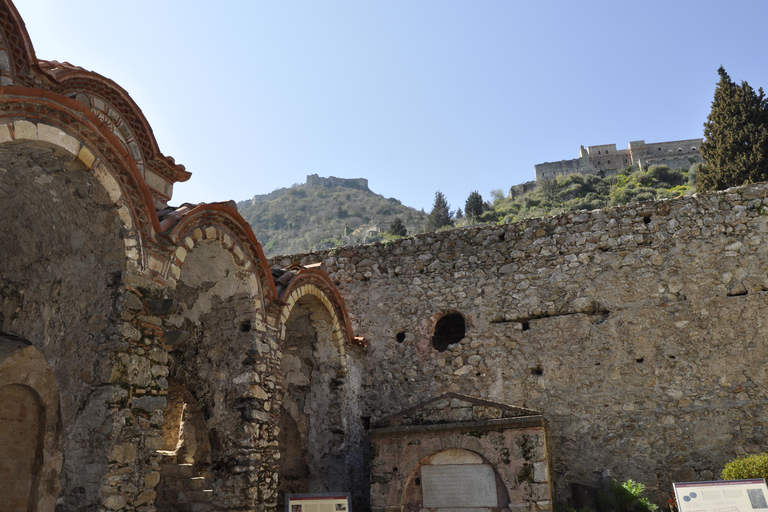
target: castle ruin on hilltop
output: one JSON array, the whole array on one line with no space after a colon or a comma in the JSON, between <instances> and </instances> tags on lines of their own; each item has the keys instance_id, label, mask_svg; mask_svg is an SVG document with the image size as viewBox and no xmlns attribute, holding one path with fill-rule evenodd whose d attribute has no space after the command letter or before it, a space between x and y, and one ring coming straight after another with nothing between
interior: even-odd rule
<instances>
[{"instance_id":1,"label":"castle ruin on hilltop","mask_svg":"<svg viewBox=\"0 0 768 512\"><path fill-rule=\"evenodd\" d=\"M283 511L286 496L311 493L340 497L330 512L547 512L597 493L605 474L644 483L652 502L665 505L673 483L716 479L724 463L738 456L765 451L768 440L768 333L765 316L768 288L768 184L753 184L724 191L607 209L422 234L383 243L266 259L255 234L230 201L172 206L173 185L192 176L160 150L145 116L123 88L103 76L66 63L39 60L12 0L0 0L0 497L4 512ZM650 153L681 158L699 144L647 145L636 157L651 164ZM611 145L585 149L591 166L616 165L623 157Z\"/></svg>"},{"instance_id":2,"label":"castle ruin on hilltop","mask_svg":"<svg viewBox=\"0 0 768 512\"><path fill-rule=\"evenodd\" d=\"M704 162L699 149L703 139L690 139L677 141L654 143L646 143L642 140L630 142L627 148L617 150L615 144L609 144L593 146L580 146L578 158L553 162L547 162L535 165L535 180L511 187L510 196L516 197L532 190L543 180L575 174L596 175L602 177L617 174L620 170L630 167L637 169L655 165L665 165L673 169L688 169L693 163Z\"/></svg>"}]
</instances>

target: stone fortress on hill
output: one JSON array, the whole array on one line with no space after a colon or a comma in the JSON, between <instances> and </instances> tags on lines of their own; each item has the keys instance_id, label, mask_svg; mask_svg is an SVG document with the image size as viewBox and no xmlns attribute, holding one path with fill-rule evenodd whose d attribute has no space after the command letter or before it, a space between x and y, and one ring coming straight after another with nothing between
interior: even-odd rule
<instances>
[{"instance_id":1,"label":"stone fortress on hill","mask_svg":"<svg viewBox=\"0 0 768 512\"><path fill-rule=\"evenodd\" d=\"M532 190L543 180L575 174L597 175L603 177L616 174L621 170L630 167L637 169L657 165L665 165L673 169L686 169L695 163L703 162L699 149L703 139L690 139L686 140L646 144L643 140L630 142L626 150L617 150L615 144L609 144L585 147L580 145L579 158L554 162L547 162L535 165L535 180L511 187L510 196L516 197Z\"/></svg>"},{"instance_id":2,"label":"stone fortress on hill","mask_svg":"<svg viewBox=\"0 0 768 512\"><path fill-rule=\"evenodd\" d=\"M550 511L555 504L585 505L607 475L646 483L652 502L665 503L673 482L716 479L726 460L765 450L768 439L768 327L765 314L768 290L768 185L761 184L638 205L422 234L392 242L266 259L257 238L230 201L172 206L173 185L192 176L161 151L141 110L118 83L70 64L37 59L23 22L10 0L0 0L0 494L5 511L273 511L282 509L286 494L350 492L354 512L475 512Z\"/></svg>"}]
</instances>

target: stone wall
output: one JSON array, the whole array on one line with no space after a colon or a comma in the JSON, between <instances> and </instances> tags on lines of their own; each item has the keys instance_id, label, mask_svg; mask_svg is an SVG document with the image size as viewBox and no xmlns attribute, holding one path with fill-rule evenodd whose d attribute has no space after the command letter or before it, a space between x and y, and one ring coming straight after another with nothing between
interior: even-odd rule
<instances>
[{"instance_id":1,"label":"stone wall","mask_svg":"<svg viewBox=\"0 0 768 512\"><path fill-rule=\"evenodd\" d=\"M499 226L483 226L421 235L392 242L282 258L280 264L321 262L344 295L355 330L370 341L366 354L349 362L350 367L360 366L363 375L360 415L376 419L449 390L539 410L550 424L556 495L560 502L570 499L570 483L597 485L606 469L617 479L631 478L647 484L653 499L662 504L671 492L671 482L717 478L723 463L738 455L760 451L764 448L768 376L762 361L768 356L764 311L768 291L767 185L761 184L721 192L592 212L583 211ZM460 313L466 321L466 337L441 352L431 343L435 324L446 313Z\"/></svg>"},{"instance_id":2,"label":"stone wall","mask_svg":"<svg viewBox=\"0 0 768 512\"><path fill-rule=\"evenodd\" d=\"M599 175L608 175L615 174L620 170L629 166L637 168L653 165L666 165L674 169L686 169L693 163L703 161L699 151L702 139L685 140L647 144L643 141L633 141L629 143L628 149L617 150L615 144L580 147L579 158L554 162L547 162L535 165L536 180L550 179L577 173Z\"/></svg>"}]
</instances>

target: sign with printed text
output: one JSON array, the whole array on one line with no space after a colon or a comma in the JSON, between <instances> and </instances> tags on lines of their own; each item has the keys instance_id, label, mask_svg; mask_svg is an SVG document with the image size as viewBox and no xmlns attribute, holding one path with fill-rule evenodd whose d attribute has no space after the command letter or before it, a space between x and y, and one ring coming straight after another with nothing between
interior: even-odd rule
<instances>
[{"instance_id":1,"label":"sign with printed text","mask_svg":"<svg viewBox=\"0 0 768 512\"><path fill-rule=\"evenodd\" d=\"M285 498L285 512L351 512L350 507L350 493L319 493L317 494L288 494Z\"/></svg>"},{"instance_id":2,"label":"sign with printed text","mask_svg":"<svg viewBox=\"0 0 768 512\"><path fill-rule=\"evenodd\" d=\"M673 487L678 506L679 512L744 512L763 511L768 512L768 488L764 479L749 479L744 480L701 482L673 483Z\"/></svg>"}]
</instances>

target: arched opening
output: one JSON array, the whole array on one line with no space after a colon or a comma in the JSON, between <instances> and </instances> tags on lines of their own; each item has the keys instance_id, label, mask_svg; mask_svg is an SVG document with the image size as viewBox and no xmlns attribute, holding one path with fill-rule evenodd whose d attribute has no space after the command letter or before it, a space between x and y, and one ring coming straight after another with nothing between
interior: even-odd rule
<instances>
[{"instance_id":1,"label":"arched opening","mask_svg":"<svg viewBox=\"0 0 768 512\"><path fill-rule=\"evenodd\" d=\"M437 322L435 326L432 338L432 345L437 351L442 352L446 350L451 345L459 342L465 337L466 331L466 325L464 317L459 313L453 312L442 316Z\"/></svg>"},{"instance_id":2,"label":"arched opening","mask_svg":"<svg viewBox=\"0 0 768 512\"><path fill-rule=\"evenodd\" d=\"M282 345L283 352L282 371L283 406L281 410L279 447L281 456L278 471L278 504L287 493L330 492L344 491L348 478L345 457L346 416L343 406L345 391L344 368L339 350L333 343L333 320L325 305L313 295L305 295L293 305L285 325L285 333Z\"/></svg>"},{"instance_id":3,"label":"arched opening","mask_svg":"<svg viewBox=\"0 0 768 512\"><path fill-rule=\"evenodd\" d=\"M208 505L213 491L210 486L211 447L203 413L196 399L183 385L174 379L169 379L166 408L163 412L163 448L158 451L162 457L160 468L160 481L156 489L157 495L155 503L158 512L192 512L205 509Z\"/></svg>"},{"instance_id":4,"label":"arched opening","mask_svg":"<svg viewBox=\"0 0 768 512\"><path fill-rule=\"evenodd\" d=\"M196 243L187 254L177 283L175 297L178 307L168 320L175 328L186 333L170 352L168 364L170 373L164 429L162 488L164 494L157 510L197 510L205 499L211 509L251 509L260 501L275 499L259 494L260 474L270 474L275 464L264 447L275 414L271 413L271 378L266 368L270 362L271 350L264 338L263 316L257 306L261 300L248 272L243 270L220 240L222 236L217 227L205 227L198 230ZM194 487L188 491L178 489L188 484Z\"/></svg>"},{"instance_id":5,"label":"arched opening","mask_svg":"<svg viewBox=\"0 0 768 512\"><path fill-rule=\"evenodd\" d=\"M0 494L3 498L3 510L16 511L53 511L53 505L59 491L58 477L61 467L61 444L59 418L59 397L50 367L41 352L24 340L11 338L0 334L0 455Z\"/></svg>"},{"instance_id":6,"label":"arched opening","mask_svg":"<svg viewBox=\"0 0 768 512\"><path fill-rule=\"evenodd\" d=\"M0 461L0 494L3 498L3 510L10 512L27 512L34 509L35 494L39 491L38 486L39 475L42 458L42 422L40 417L43 412L39 397L35 391L25 386L14 384L0 387Z\"/></svg>"},{"instance_id":7,"label":"arched opening","mask_svg":"<svg viewBox=\"0 0 768 512\"><path fill-rule=\"evenodd\" d=\"M101 477L106 470L114 438L106 402L112 397L107 363L119 337L109 333L108 327L119 309L120 284L127 264L122 222L114 202L96 176L66 148L40 141L23 140L0 144L0 305L0 333L12 333L14 339L30 340L32 346L19 348L1 364L0 383L12 383L5 378L11 374L40 397L45 414L42 457L34 510L53 511L55 501L66 509L83 509L100 499ZM16 135L45 130L45 124L15 121ZM23 376L16 369L32 364L36 369ZM0 132L11 133L8 125L0 124Z\"/></svg>"}]
</instances>

